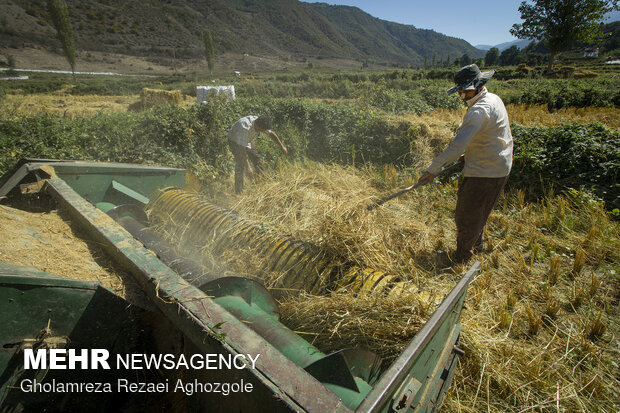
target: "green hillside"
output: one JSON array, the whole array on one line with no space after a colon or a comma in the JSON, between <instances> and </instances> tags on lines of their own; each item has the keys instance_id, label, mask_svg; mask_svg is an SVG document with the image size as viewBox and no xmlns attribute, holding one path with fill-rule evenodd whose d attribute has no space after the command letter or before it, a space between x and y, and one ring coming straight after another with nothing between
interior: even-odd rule
<instances>
[{"instance_id":1,"label":"green hillside","mask_svg":"<svg viewBox=\"0 0 620 413\"><path fill-rule=\"evenodd\" d=\"M322 15L340 29L345 38L366 56L372 56L389 61L423 63L425 57L430 58L434 52L439 60L442 56L451 56L452 59L465 53L472 57L478 57L483 56L483 52L475 48L465 41L443 35L431 30L424 30L401 24L390 22L375 18L355 7L341 6L332 6L322 3L316 3L311 5L313 9Z\"/></svg>"},{"instance_id":2,"label":"green hillside","mask_svg":"<svg viewBox=\"0 0 620 413\"><path fill-rule=\"evenodd\" d=\"M324 58L341 58L380 63L395 63L403 65L421 65L435 53L438 60L442 56L454 58L466 54L472 57L482 57L483 53L464 41L435 32L377 19L357 8L345 6L332 6L322 3L305 3L295 0L212 0L124 1L66 0L75 32L77 48L82 51L98 51L140 56L165 56L179 59L200 58L203 50L201 35L204 30L209 30L213 36L216 55L228 52L267 56L283 59ZM2 46L10 48L39 47L52 50L59 47L48 18L44 0L0 0L0 41Z\"/></svg>"}]
</instances>

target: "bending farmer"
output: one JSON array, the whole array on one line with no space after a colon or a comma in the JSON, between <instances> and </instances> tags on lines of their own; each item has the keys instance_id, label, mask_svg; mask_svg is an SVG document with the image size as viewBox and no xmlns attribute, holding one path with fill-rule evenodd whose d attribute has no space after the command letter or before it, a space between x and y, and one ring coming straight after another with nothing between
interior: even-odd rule
<instances>
[{"instance_id":1,"label":"bending farmer","mask_svg":"<svg viewBox=\"0 0 620 413\"><path fill-rule=\"evenodd\" d=\"M234 124L229 132L228 137L229 147L235 158L235 189L236 193L242 192L244 183L244 174L247 173L250 178L253 178L255 173L259 174L263 172L261 159L253 143L254 140L259 136L261 132L266 133L274 142L280 146L282 152L286 155L288 152L286 148L282 143L276 133L271 130L271 120L266 116L247 116L240 119Z\"/></svg>"},{"instance_id":2,"label":"bending farmer","mask_svg":"<svg viewBox=\"0 0 620 413\"><path fill-rule=\"evenodd\" d=\"M482 249L484 228L487 220L508 178L512 165L513 143L507 112L501 99L496 95L489 92L484 85L493 75L494 70L481 73L477 65L473 64L461 68L454 77L455 86L447 91L448 95L458 91L460 98L467 104L468 108L461 125L455 137L445 150L435 158L419 180L422 185L431 183L442 166L457 160L464 152L464 168L462 172L463 178L459 186L455 214L457 233L457 247L452 261L456 263L467 261L475 251Z\"/></svg>"}]
</instances>

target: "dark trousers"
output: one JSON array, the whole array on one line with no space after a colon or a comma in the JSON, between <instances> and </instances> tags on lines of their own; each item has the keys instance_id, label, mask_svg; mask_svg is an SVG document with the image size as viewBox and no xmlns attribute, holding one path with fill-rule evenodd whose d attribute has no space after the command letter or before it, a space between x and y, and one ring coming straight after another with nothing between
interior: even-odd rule
<instances>
[{"instance_id":1,"label":"dark trousers","mask_svg":"<svg viewBox=\"0 0 620 413\"><path fill-rule=\"evenodd\" d=\"M473 254L475 249L481 249L483 242L483 236L485 225L490 214L498 199L500 194L508 179L508 176L499 178L464 177L458 189L457 203L455 213L455 219L457 230L457 247L454 259L457 262L463 262L468 260Z\"/></svg>"},{"instance_id":2,"label":"dark trousers","mask_svg":"<svg viewBox=\"0 0 620 413\"><path fill-rule=\"evenodd\" d=\"M228 141L229 147L235 158L235 193L241 193L244 185L244 178L248 161L250 161L256 174L259 174L263 172L262 162L259 154L254 146L250 148L244 147L234 142Z\"/></svg>"}]
</instances>

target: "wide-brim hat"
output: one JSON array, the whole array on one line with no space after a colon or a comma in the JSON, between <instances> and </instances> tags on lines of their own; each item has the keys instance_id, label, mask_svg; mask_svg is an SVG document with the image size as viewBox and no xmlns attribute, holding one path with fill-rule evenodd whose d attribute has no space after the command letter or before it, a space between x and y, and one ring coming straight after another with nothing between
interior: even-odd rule
<instances>
[{"instance_id":1,"label":"wide-brim hat","mask_svg":"<svg viewBox=\"0 0 620 413\"><path fill-rule=\"evenodd\" d=\"M484 85L494 75L495 71L493 70L482 72L480 70L476 64L471 64L461 68L454 76L454 80L455 86L447 90L448 95L461 90L474 90Z\"/></svg>"}]
</instances>

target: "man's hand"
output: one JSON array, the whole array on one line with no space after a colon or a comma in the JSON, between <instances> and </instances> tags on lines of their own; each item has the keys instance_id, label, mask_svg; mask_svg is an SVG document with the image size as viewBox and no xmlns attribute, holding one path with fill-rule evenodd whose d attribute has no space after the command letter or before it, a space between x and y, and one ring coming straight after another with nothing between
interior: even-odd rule
<instances>
[{"instance_id":1,"label":"man's hand","mask_svg":"<svg viewBox=\"0 0 620 413\"><path fill-rule=\"evenodd\" d=\"M435 177L435 175L429 172L425 172L419 179L417 185L418 183L421 187L422 186L432 183Z\"/></svg>"}]
</instances>

